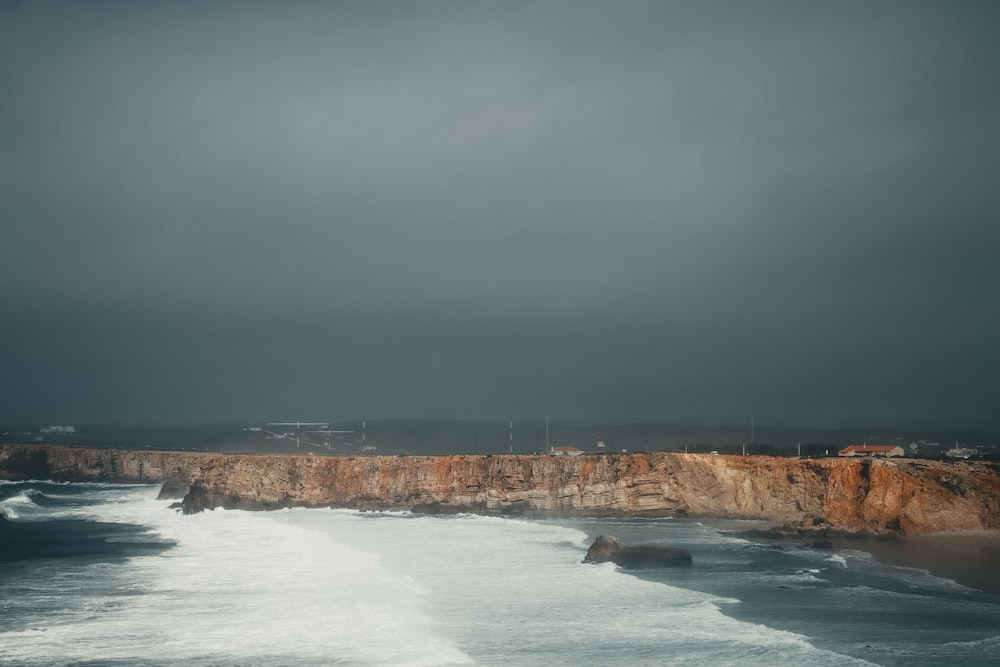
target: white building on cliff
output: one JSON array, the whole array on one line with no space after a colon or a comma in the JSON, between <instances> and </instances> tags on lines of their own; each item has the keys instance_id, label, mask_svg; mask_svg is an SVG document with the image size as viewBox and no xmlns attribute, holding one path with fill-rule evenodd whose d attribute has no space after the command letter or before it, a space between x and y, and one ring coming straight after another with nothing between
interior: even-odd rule
<instances>
[{"instance_id":1,"label":"white building on cliff","mask_svg":"<svg viewBox=\"0 0 1000 667\"><path fill-rule=\"evenodd\" d=\"M549 453L553 455L578 456L583 454L585 450L570 446L551 446Z\"/></svg>"}]
</instances>

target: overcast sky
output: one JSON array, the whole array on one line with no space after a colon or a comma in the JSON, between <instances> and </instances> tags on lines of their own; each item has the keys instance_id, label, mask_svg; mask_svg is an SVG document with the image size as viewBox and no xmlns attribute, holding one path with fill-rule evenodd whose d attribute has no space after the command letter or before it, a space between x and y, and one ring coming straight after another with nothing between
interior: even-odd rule
<instances>
[{"instance_id":1,"label":"overcast sky","mask_svg":"<svg viewBox=\"0 0 1000 667\"><path fill-rule=\"evenodd\" d=\"M677 419L755 414L863 423L911 419L1000 424L1000 5L994 2L233 2L102 2L3 2L0 10L0 422L209 422L381 417Z\"/></svg>"}]
</instances>

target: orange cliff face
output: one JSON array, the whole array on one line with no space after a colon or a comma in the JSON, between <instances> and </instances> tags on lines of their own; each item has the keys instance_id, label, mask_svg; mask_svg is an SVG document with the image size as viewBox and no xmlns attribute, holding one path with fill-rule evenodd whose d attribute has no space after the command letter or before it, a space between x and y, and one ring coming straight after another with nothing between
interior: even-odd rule
<instances>
[{"instance_id":1,"label":"orange cliff face","mask_svg":"<svg viewBox=\"0 0 1000 667\"><path fill-rule=\"evenodd\" d=\"M186 513L219 507L265 509L293 506L584 516L675 516L758 519L779 523L824 522L833 529L854 532L915 534L933 532L1000 528L1000 478L997 468L983 463L950 463L915 460L803 459L663 453L566 457L536 456L457 456L355 457L239 456L162 452L63 449L57 447L5 446L0 449L0 478L50 477L57 479L138 482L171 481L171 486L187 491L183 504Z\"/></svg>"}]
</instances>

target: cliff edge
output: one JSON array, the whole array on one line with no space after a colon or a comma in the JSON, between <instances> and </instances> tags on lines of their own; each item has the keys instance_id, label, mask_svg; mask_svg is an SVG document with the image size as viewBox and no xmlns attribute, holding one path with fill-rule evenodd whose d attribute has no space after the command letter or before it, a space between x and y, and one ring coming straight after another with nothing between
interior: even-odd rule
<instances>
[{"instance_id":1,"label":"cliff edge","mask_svg":"<svg viewBox=\"0 0 1000 667\"><path fill-rule=\"evenodd\" d=\"M935 532L1000 528L1000 474L997 466L983 463L957 463L907 459L805 459L665 453L563 457L541 456L443 456L367 457L245 456L188 453L73 449L56 447L8 445L0 447L0 479L44 478L71 481L165 482L185 495L182 505L186 513L216 508L272 509L295 506L562 516L677 516L768 520L775 523L811 525L819 520L839 531L910 535Z\"/></svg>"}]
</instances>

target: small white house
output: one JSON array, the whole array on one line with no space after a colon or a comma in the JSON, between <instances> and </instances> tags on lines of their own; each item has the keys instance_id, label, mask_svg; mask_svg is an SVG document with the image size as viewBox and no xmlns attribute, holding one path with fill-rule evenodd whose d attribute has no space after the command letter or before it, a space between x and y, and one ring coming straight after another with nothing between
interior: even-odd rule
<instances>
[{"instance_id":1,"label":"small white house","mask_svg":"<svg viewBox=\"0 0 1000 667\"><path fill-rule=\"evenodd\" d=\"M585 450L570 446L552 446L549 453L552 455L578 456L583 454Z\"/></svg>"},{"instance_id":2,"label":"small white house","mask_svg":"<svg viewBox=\"0 0 1000 667\"><path fill-rule=\"evenodd\" d=\"M945 455L951 458L959 458L966 459L972 456L976 456L978 454L978 450L974 448L959 447L956 445L955 447L950 449L945 452Z\"/></svg>"}]
</instances>

